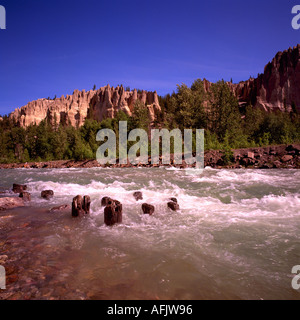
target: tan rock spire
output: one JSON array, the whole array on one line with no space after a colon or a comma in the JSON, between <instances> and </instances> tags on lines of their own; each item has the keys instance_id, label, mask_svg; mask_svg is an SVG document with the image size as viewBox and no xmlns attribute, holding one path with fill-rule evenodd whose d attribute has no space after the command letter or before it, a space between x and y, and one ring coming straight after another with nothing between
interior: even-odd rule
<instances>
[{"instance_id":1,"label":"tan rock spire","mask_svg":"<svg viewBox=\"0 0 300 320\"><path fill-rule=\"evenodd\" d=\"M149 114L151 121L154 121L157 112L161 110L158 100L157 93L143 91L142 96L138 97L136 88L134 91L126 91L122 85L114 88L108 85L95 91L75 90L72 95L63 96L54 100L42 99L30 102L21 108L16 110L10 114L10 118L14 118L22 127L26 127L32 124L39 124L43 119L48 119L53 123L55 116L58 122L69 123L73 126L82 126L89 112L95 120L100 121L108 117L113 118L120 109L130 116L132 115L133 107L136 100L139 99L146 104L147 96L152 97L150 106L154 111Z\"/></svg>"}]
</instances>

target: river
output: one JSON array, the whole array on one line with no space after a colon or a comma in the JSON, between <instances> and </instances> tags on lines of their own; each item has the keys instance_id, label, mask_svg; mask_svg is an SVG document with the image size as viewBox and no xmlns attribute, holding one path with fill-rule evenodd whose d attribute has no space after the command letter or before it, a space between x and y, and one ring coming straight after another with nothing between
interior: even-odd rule
<instances>
[{"instance_id":1,"label":"river","mask_svg":"<svg viewBox=\"0 0 300 320\"><path fill-rule=\"evenodd\" d=\"M32 200L26 207L0 212L0 241L2 254L7 255L7 267L13 269L17 276L0 294L0 299L168 299L174 300L227 299L300 299L300 293L291 287L293 265L300 265L300 171L279 169L269 170L218 170L207 168L200 174L186 174L184 170L160 168L125 168L121 169L97 168L84 169L72 168L68 169L24 169L0 170L0 190L11 189L13 183L27 184ZM71 204L73 197L79 194L91 196L91 214L83 219L72 218L70 210L49 213L49 208L64 204ZM105 226L101 199L105 196L111 197L123 203L123 223L112 227ZM176 197L181 209L176 213L166 207L169 197ZM155 213L151 216L142 214L141 205L145 202L155 206ZM41 190L54 190L54 198L48 201L40 197ZM137 202L133 196L133 191L142 191L144 199ZM10 191L6 191L2 196L12 195Z\"/></svg>"}]
</instances>

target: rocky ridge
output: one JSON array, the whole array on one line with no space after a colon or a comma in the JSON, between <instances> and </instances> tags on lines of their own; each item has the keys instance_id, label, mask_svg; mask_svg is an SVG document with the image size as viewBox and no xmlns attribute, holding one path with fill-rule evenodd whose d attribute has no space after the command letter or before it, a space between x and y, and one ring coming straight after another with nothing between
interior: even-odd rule
<instances>
[{"instance_id":1,"label":"rocky ridge","mask_svg":"<svg viewBox=\"0 0 300 320\"><path fill-rule=\"evenodd\" d=\"M300 43L298 45L282 52L278 52L274 58L265 66L263 74L259 74L256 78L250 77L250 79L246 81L242 81L236 84L228 81L227 84L238 100L241 108L248 105L268 111L273 111L277 110L284 111L291 111L300 110ZM205 92L209 92L213 83L205 79L204 78L203 83Z\"/></svg>"},{"instance_id":2,"label":"rocky ridge","mask_svg":"<svg viewBox=\"0 0 300 320\"><path fill-rule=\"evenodd\" d=\"M54 123L56 118L57 123L61 122L67 124L74 126L82 126L87 117L100 121L106 118L113 118L119 110L124 111L127 115L131 116L134 107L134 103L139 99L148 109L150 121L154 121L157 115L161 110L159 103L157 92L137 91L136 89L132 91L126 91L123 86L111 87L108 85L97 90L85 91L75 90L72 95L63 96L54 100L42 99L30 102L26 105L17 109L10 114L10 118L15 120L20 126L25 127L35 123L38 124L44 119L48 119ZM267 111L272 111L276 110L285 111L300 110L300 43L298 45L282 52L278 52L271 62L266 65L263 74L259 74L257 78L251 78L247 81L243 81L237 84L226 82L237 98L241 107L251 104L254 107L263 109ZM205 91L209 91L212 83L205 79L203 83Z\"/></svg>"},{"instance_id":3,"label":"rocky ridge","mask_svg":"<svg viewBox=\"0 0 300 320\"><path fill-rule=\"evenodd\" d=\"M263 74L259 74L257 78L251 78L247 81L241 82L238 84L232 84L232 89L239 101L240 105L247 104L269 111L277 110L286 111L291 111L295 108L300 112L300 43L298 45L282 52L278 52L271 62L270 62L265 66Z\"/></svg>"},{"instance_id":4,"label":"rocky ridge","mask_svg":"<svg viewBox=\"0 0 300 320\"><path fill-rule=\"evenodd\" d=\"M135 89L132 91L126 91L122 85L115 88L108 85L97 90L85 91L75 90L72 95L63 96L54 100L44 99L33 101L11 113L9 117L17 122L21 127L26 127L32 124L39 124L42 120L47 119L52 123L59 123L70 124L76 127L82 126L87 117L100 121L106 118L113 118L120 109L131 117L135 102L139 99L148 109L149 117L151 121L155 120L157 114L161 109L159 104L157 92L138 91Z\"/></svg>"}]
</instances>

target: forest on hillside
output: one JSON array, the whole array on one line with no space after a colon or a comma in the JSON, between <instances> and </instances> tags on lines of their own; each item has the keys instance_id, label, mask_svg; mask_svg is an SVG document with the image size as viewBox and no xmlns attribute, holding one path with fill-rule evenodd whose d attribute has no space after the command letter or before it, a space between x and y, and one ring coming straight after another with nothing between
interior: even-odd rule
<instances>
[{"instance_id":1,"label":"forest on hillside","mask_svg":"<svg viewBox=\"0 0 300 320\"><path fill-rule=\"evenodd\" d=\"M171 130L175 128L184 129L205 129L205 149L220 149L228 152L232 149L300 142L300 116L295 107L290 111L284 111L268 112L254 108L250 105L240 108L237 99L230 90L229 86L223 80L213 84L209 93L205 92L202 80L198 79L189 87L183 84L178 86L176 92L158 98L162 109L155 122L150 124L147 108L138 100L134 107L134 111L131 117L119 110L114 119L108 118L98 122L88 117L82 127L76 128L69 125L57 123L51 123L46 119L38 125L31 125L26 128L19 127L16 123L7 116L3 116L3 120L0 123L0 163L7 163L37 161L66 160L71 159L78 160L95 159L97 150L101 143L96 141L96 135L99 130L106 128L114 130L118 138L119 121L128 121L128 132L136 128L141 128L150 132L150 128L165 128ZM128 147L134 143L128 141Z\"/></svg>"}]
</instances>

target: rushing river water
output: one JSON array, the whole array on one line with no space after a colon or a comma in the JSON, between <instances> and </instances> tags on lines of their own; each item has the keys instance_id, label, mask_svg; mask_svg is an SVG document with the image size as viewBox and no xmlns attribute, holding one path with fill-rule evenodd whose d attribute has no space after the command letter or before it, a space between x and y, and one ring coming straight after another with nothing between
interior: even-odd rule
<instances>
[{"instance_id":1,"label":"rushing river water","mask_svg":"<svg viewBox=\"0 0 300 320\"><path fill-rule=\"evenodd\" d=\"M0 212L0 244L8 258L8 265L13 264L18 277L0 293L0 298L31 299L219 299L300 299L300 292L292 288L292 267L300 264L300 170L216 170L208 168L200 175L187 175L184 170L157 168L139 169L135 168L113 169L74 169L17 169L0 171L1 179L0 185L2 190L11 189L13 183L27 184L32 200L30 204L23 208ZM81 219L72 218L70 210L50 213L49 208L64 204L71 204L72 198L78 194L91 196L91 216ZM104 210L101 206L101 199L105 195L123 202L123 223L112 227L104 226ZM177 197L181 210L173 213L166 205L170 197ZM143 202L155 205L154 216L142 215L141 206ZM49 201L40 198L41 190L53 189L55 196ZM132 195L134 191L142 191L144 200L136 202Z\"/></svg>"}]
</instances>

